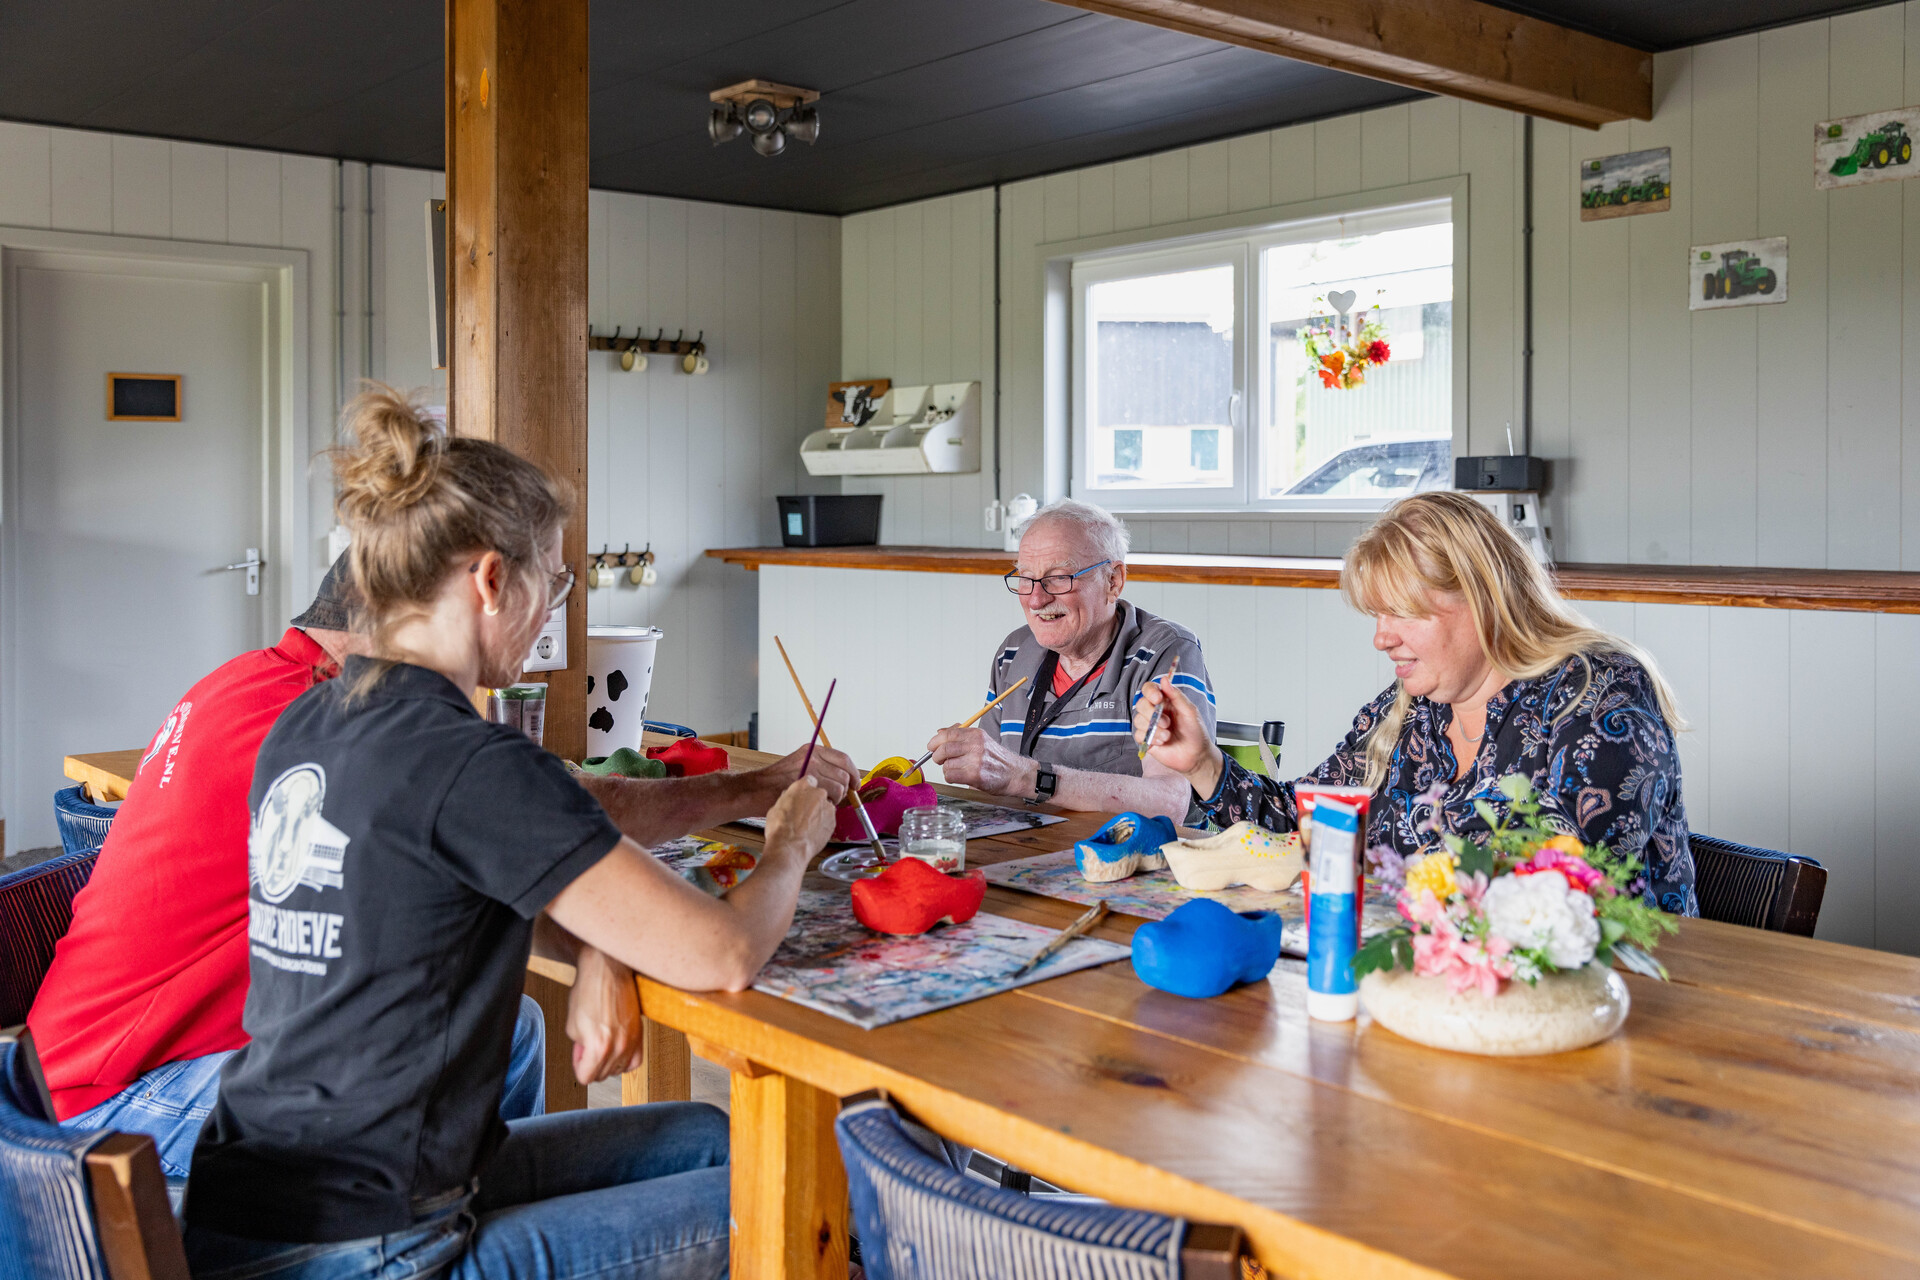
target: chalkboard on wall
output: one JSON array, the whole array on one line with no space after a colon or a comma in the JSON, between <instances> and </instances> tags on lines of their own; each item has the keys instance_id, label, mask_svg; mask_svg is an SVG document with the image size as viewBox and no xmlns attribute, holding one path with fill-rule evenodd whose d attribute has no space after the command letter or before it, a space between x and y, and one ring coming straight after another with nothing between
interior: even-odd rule
<instances>
[{"instance_id":1,"label":"chalkboard on wall","mask_svg":"<svg viewBox=\"0 0 1920 1280\"><path fill-rule=\"evenodd\" d=\"M182 375L135 373L108 373L107 378L107 419L115 421L180 421L182 417Z\"/></svg>"}]
</instances>

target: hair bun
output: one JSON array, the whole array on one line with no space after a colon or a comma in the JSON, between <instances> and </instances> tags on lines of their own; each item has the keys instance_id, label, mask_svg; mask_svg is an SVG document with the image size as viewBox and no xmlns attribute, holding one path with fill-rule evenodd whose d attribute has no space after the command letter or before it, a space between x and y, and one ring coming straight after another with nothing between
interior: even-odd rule
<instances>
[{"instance_id":1,"label":"hair bun","mask_svg":"<svg viewBox=\"0 0 1920 1280\"><path fill-rule=\"evenodd\" d=\"M432 491L445 453L447 435L414 395L382 383L370 382L344 409L343 422L350 441L332 451L333 468L338 488L337 509L347 524L384 517L418 503Z\"/></svg>"}]
</instances>

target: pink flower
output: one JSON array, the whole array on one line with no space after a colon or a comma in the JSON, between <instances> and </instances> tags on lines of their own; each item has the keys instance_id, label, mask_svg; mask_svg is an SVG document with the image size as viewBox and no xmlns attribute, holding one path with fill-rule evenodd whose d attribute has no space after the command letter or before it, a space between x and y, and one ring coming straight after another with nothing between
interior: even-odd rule
<instances>
[{"instance_id":1,"label":"pink flower","mask_svg":"<svg viewBox=\"0 0 1920 1280\"><path fill-rule=\"evenodd\" d=\"M1514 875L1528 875L1548 871L1560 871L1572 886L1591 895L1595 886L1605 882L1605 876L1584 859L1556 848L1542 847L1534 852L1530 860L1514 868Z\"/></svg>"},{"instance_id":2,"label":"pink flower","mask_svg":"<svg viewBox=\"0 0 1920 1280\"><path fill-rule=\"evenodd\" d=\"M1502 938L1469 939L1461 930L1461 921L1473 917L1470 909L1442 904L1430 891L1422 891L1410 901L1404 894L1399 904L1402 915L1422 929L1412 937L1416 975L1445 977L1450 990L1457 994L1476 987L1485 997L1498 994L1501 983L1515 972L1515 963L1506 958L1511 945ZM1475 876L1475 892L1485 892L1484 876Z\"/></svg>"}]
</instances>

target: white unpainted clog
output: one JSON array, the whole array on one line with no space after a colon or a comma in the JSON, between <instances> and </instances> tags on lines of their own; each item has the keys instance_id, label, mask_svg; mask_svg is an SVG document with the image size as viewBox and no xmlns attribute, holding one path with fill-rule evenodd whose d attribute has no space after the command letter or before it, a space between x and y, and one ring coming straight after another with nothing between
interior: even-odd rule
<instances>
[{"instance_id":1,"label":"white unpainted clog","mask_svg":"<svg viewBox=\"0 0 1920 1280\"><path fill-rule=\"evenodd\" d=\"M1161 851L1176 882L1189 891L1218 891L1238 884L1276 893L1294 885L1307 865L1298 833L1276 834L1244 820L1205 840L1180 839L1163 844Z\"/></svg>"}]
</instances>

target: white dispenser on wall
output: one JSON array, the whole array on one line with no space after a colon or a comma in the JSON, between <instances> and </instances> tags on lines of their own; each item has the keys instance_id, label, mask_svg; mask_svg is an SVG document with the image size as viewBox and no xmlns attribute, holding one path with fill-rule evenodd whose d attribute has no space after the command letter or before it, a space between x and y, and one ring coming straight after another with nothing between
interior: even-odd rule
<instances>
[{"instance_id":1,"label":"white dispenser on wall","mask_svg":"<svg viewBox=\"0 0 1920 1280\"><path fill-rule=\"evenodd\" d=\"M876 415L866 426L825 428L807 436L801 445L801 459L811 475L891 475L968 473L980 471L980 382L973 382L891 387L881 399Z\"/></svg>"}]
</instances>

